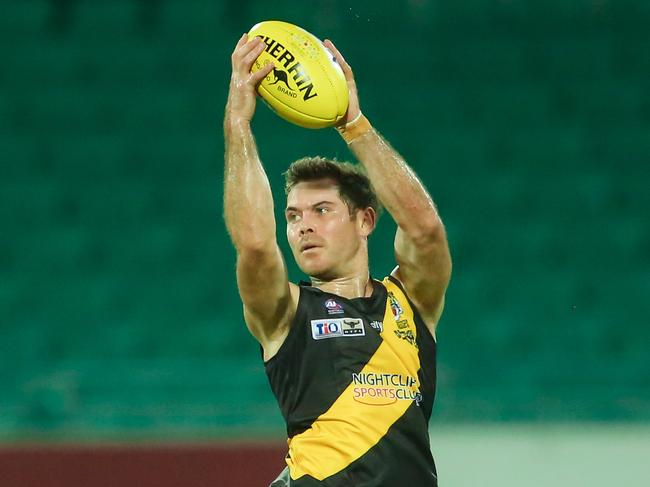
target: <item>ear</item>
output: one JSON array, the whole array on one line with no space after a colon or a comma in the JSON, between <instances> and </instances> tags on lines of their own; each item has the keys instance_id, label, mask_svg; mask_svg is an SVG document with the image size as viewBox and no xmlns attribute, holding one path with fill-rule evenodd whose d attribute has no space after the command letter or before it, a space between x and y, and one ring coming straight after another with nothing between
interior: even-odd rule
<instances>
[{"instance_id":1,"label":"ear","mask_svg":"<svg viewBox=\"0 0 650 487\"><path fill-rule=\"evenodd\" d=\"M376 212L371 206L363 210L358 210L357 215L358 228L360 233L363 237L367 237L374 231L376 224Z\"/></svg>"}]
</instances>

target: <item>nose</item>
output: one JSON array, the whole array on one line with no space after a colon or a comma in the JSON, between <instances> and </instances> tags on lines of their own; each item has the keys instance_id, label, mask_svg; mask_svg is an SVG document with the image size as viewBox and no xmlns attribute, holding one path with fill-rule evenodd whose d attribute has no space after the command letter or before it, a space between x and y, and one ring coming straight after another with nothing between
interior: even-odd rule
<instances>
[{"instance_id":1,"label":"nose","mask_svg":"<svg viewBox=\"0 0 650 487\"><path fill-rule=\"evenodd\" d=\"M308 233L314 233L314 228L311 220L307 215L303 215L303 217L300 222L300 225L299 230L300 236L303 236Z\"/></svg>"},{"instance_id":2,"label":"nose","mask_svg":"<svg viewBox=\"0 0 650 487\"><path fill-rule=\"evenodd\" d=\"M303 236L306 234L315 232L311 225L306 224L302 224L299 230L301 236Z\"/></svg>"}]
</instances>

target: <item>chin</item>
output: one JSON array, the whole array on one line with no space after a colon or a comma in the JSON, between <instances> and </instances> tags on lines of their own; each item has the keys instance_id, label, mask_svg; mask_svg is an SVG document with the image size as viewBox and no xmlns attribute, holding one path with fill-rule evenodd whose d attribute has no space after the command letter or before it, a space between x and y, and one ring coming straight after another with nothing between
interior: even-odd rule
<instances>
[{"instance_id":1,"label":"chin","mask_svg":"<svg viewBox=\"0 0 650 487\"><path fill-rule=\"evenodd\" d=\"M299 262L298 266L302 272L311 277L317 278L321 280L326 280L331 277L332 268L328 266L323 264L315 263L311 263Z\"/></svg>"}]
</instances>

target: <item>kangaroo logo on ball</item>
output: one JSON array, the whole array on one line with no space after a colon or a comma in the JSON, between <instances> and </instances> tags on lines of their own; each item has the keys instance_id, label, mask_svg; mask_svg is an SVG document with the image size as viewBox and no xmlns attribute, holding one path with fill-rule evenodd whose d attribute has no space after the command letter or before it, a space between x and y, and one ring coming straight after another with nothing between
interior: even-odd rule
<instances>
[{"instance_id":1,"label":"kangaroo logo on ball","mask_svg":"<svg viewBox=\"0 0 650 487\"><path fill-rule=\"evenodd\" d=\"M293 88L290 87L288 83L288 77L286 72L278 69L274 68L272 72L272 73L274 77L274 81L270 83L270 85L274 85L281 81L287 86L287 88L293 91Z\"/></svg>"}]
</instances>

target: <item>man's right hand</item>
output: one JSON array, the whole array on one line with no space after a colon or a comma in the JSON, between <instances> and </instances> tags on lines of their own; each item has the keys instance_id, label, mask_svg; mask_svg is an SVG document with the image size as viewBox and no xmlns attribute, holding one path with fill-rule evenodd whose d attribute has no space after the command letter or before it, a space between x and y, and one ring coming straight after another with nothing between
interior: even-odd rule
<instances>
[{"instance_id":1,"label":"man's right hand","mask_svg":"<svg viewBox=\"0 0 650 487\"><path fill-rule=\"evenodd\" d=\"M258 71L251 73L251 68L254 62L267 46L258 36L248 42L248 34L244 34L239 40L231 56L232 66L232 71L228 99L226 107L226 119L232 122L250 122L255 111L257 91L257 85L275 68L273 63L266 64Z\"/></svg>"}]
</instances>

